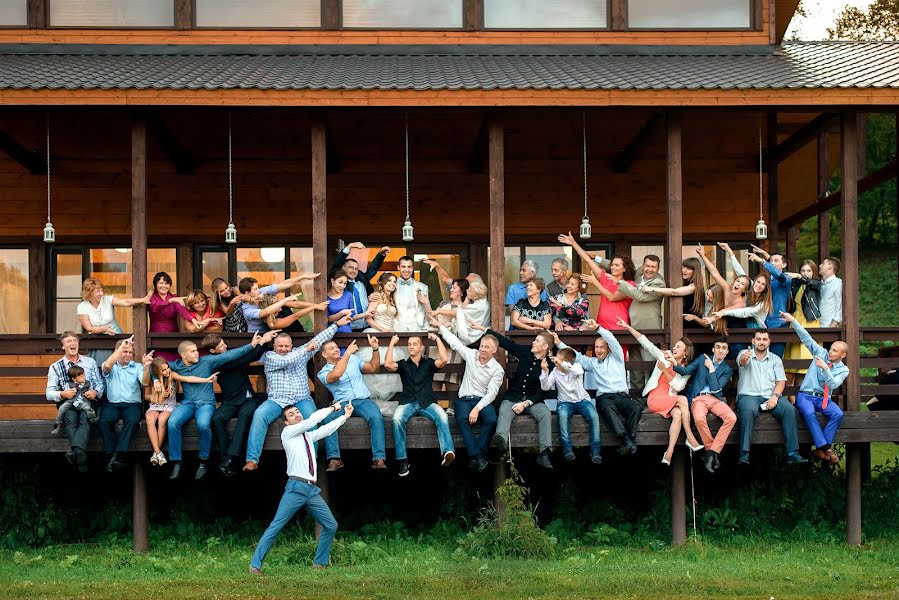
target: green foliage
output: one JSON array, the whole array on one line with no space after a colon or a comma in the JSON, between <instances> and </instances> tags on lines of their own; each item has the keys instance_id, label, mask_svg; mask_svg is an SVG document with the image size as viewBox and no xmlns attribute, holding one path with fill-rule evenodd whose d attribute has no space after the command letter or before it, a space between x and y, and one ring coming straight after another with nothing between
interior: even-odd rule
<instances>
[{"instance_id":1,"label":"green foliage","mask_svg":"<svg viewBox=\"0 0 899 600\"><path fill-rule=\"evenodd\" d=\"M874 0L865 11L851 5L845 6L836 21L833 27L828 29L829 39L854 40L896 40L899 36L899 0Z\"/></svg>"}]
</instances>

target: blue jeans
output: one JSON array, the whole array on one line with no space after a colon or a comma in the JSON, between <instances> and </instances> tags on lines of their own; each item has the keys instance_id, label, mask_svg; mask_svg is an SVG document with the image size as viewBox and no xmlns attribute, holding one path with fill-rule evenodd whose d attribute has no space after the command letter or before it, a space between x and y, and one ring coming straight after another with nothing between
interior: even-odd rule
<instances>
[{"instance_id":1,"label":"blue jeans","mask_svg":"<svg viewBox=\"0 0 899 600\"><path fill-rule=\"evenodd\" d=\"M211 422L215 409L215 403L195 404L191 402L183 402L177 405L167 423L169 459L173 461L180 461L182 457L182 427L195 417L198 432L199 448L199 456L202 461L208 459L210 453L212 438Z\"/></svg>"},{"instance_id":2,"label":"blue jeans","mask_svg":"<svg viewBox=\"0 0 899 600\"><path fill-rule=\"evenodd\" d=\"M108 455L118 452L127 452L134 432L137 428L141 417L141 404L137 402L123 402L119 403L107 402L101 408L99 418L99 425L103 441L104 451ZM121 435L117 435L115 431L115 425L121 418L122 426Z\"/></svg>"},{"instance_id":3,"label":"blue jeans","mask_svg":"<svg viewBox=\"0 0 899 600\"><path fill-rule=\"evenodd\" d=\"M476 397L455 398L454 404L455 418L470 458L475 458L486 451L495 430L497 422L497 414L495 409L492 405L488 405L479 412L480 434L476 437L469 423L468 418L471 411L482 398Z\"/></svg>"},{"instance_id":4,"label":"blue jeans","mask_svg":"<svg viewBox=\"0 0 899 600\"><path fill-rule=\"evenodd\" d=\"M571 416L578 413L586 420L589 428L591 454L598 454L601 448L599 415L594 405L589 400L584 400L574 403L560 401L557 405L560 441L563 452L573 451L569 431Z\"/></svg>"},{"instance_id":5,"label":"blue jeans","mask_svg":"<svg viewBox=\"0 0 899 600\"><path fill-rule=\"evenodd\" d=\"M372 455L374 460L381 459L386 461L385 442L385 436L383 418L377 405L371 399L355 399L352 401L354 408L353 417L358 417L366 420L370 428ZM325 439L327 459L340 458L340 453L338 433L336 431ZM346 403L341 403L341 411L333 412L319 424L323 425L343 415Z\"/></svg>"},{"instance_id":6,"label":"blue jeans","mask_svg":"<svg viewBox=\"0 0 899 600\"><path fill-rule=\"evenodd\" d=\"M406 404L399 405L394 413L392 423L396 460L403 460L407 458L406 437L406 424L413 416L420 415L435 423L441 454L454 450L453 440L449 428L448 418L445 411L436 403L429 404L426 408L422 409L417 401Z\"/></svg>"},{"instance_id":7,"label":"blue jeans","mask_svg":"<svg viewBox=\"0 0 899 600\"><path fill-rule=\"evenodd\" d=\"M322 527L313 563L317 565L328 566L330 552L337 529L337 523L325 501L321 497L319 487L308 483L289 479L275 516L271 523L262 536L258 543L250 564L253 568L261 568L263 562L279 533L298 511L305 506L307 510Z\"/></svg>"},{"instance_id":8,"label":"blue jeans","mask_svg":"<svg viewBox=\"0 0 899 600\"><path fill-rule=\"evenodd\" d=\"M835 402L830 401L826 409L822 409L823 397L808 394L799 392L796 397L795 407L804 418L807 428L812 436L814 445L818 448L832 444L837 430L845 414ZM817 419L816 412L823 413L828 420L823 431Z\"/></svg>"},{"instance_id":9,"label":"blue jeans","mask_svg":"<svg viewBox=\"0 0 899 600\"><path fill-rule=\"evenodd\" d=\"M278 403L272 400L265 400L255 410L249 432L247 443L246 461L258 463L268 430L271 423L282 417L283 409ZM315 405L311 398L306 398L295 404L304 418L308 418L315 410Z\"/></svg>"}]
</instances>

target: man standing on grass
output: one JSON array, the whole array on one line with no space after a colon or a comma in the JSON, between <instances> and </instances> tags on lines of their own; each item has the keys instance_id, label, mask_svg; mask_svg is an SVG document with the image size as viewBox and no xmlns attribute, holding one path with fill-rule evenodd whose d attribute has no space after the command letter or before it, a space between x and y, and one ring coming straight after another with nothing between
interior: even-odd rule
<instances>
[{"instance_id":1,"label":"man standing on grass","mask_svg":"<svg viewBox=\"0 0 899 600\"><path fill-rule=\"evenodd\" d=\"M338 403L315 412L306 420L296 406L289 406L283 410L285 424L281 437L287 460L288 481L275 516L259 541L249 566L249 574L264 576L261 566L279 533L298 511L305 506L314 519L322 526L312 567L314 569L325 569L329 564L331 547L337 530L337 523L320 493L320 489L316 484L318 475L313 444L337 430L353 413L352 402L344 408ZM327 424L315 429L324 419L342 409L345 413Z\"/></svg>"}]
</instances>

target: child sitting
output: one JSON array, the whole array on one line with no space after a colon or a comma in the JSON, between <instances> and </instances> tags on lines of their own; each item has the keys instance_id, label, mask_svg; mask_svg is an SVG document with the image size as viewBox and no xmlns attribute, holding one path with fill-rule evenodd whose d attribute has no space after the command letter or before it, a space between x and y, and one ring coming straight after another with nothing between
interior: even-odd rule
<instances>
[{"instance_id":1,"label":"child sitting","mask_svg":"<svg viewBox=\"0 0 899 600\"><path fill-rule=\"evenodd\" d=\"M68 368L67 374L69 379L68 388L76 390L75 396L70 399L66 400L59 406L55 424L51 432L51 436L57 436L61 434L63 430L63 420L65 413L71 409L82 410L87 414L88 418L91 423L96 423L98 419L97 415L92 406L90 401L83 396L91 388L83 368L77 365L74 365Z\"/></svg>"},{"instance_id":2,"label":"child sitting","mask_svg":"<svg viewBox=\"0 0 899 600\"><path fill-rule=\"evenodd\" d=\"M556 388L558 400L557 410L559 422L559 434L564 457L566 461L574 461L576 457L573 451L569 430L572 414L581 414L589 425L591 462L595 464L601 464L600 427L598 412L584 387L584 368L575 362L576 354L571 348L561 348L556 355L549 357L555 367L551 372L546 358L541 363L542 371L540 377L541 388L547 391Z\"/></svg>"}]
</instances>

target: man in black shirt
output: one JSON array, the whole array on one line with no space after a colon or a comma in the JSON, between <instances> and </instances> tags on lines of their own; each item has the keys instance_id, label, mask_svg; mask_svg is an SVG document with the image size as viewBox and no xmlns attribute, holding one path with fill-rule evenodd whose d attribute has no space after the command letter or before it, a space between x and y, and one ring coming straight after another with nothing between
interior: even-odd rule
<instances>
[{"instance_id":1,"label":"man in black shirt","mask_svg":"<svg viewBox=\"0 0 899 600\"><path fill-rule=\"evenodd\" d=\"M422 338L414 335L408 339L407 348L410 356L395 363L393 353L399 337L395 335L391 338L385 357L385 368L400 375L403 387L399 400L399 404L393 416L393 432L396 458L399 464L399 477L406 477L410 472L406 446L406 424L414 415L421 415L433 421L436 425L440 449L443 457L441 466L449 466L455 458L454 446L446 413L435 401L435 395L433 389L433 377L435 372L446 364L448 360L447 350L442 340L433 333L429 333L428 338L435 341L438 349L438 357L437 361L427 356Z\"/></svg>"}]
</instances>

